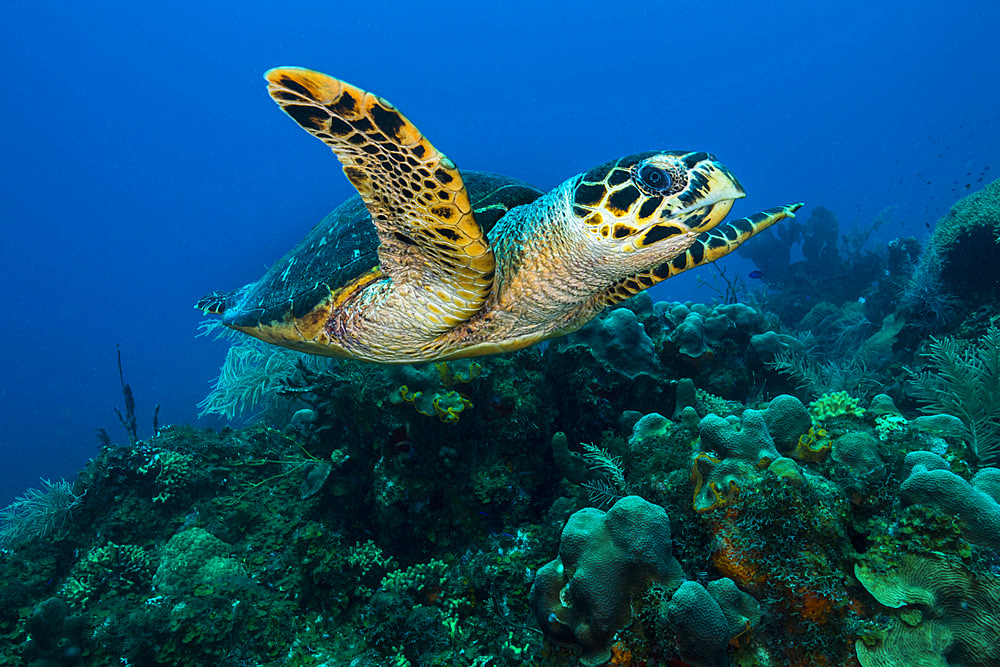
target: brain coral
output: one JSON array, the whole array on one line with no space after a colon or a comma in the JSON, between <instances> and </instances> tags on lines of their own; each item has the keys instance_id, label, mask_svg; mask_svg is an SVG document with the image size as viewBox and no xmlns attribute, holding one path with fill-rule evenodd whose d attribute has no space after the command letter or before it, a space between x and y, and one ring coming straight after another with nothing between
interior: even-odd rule
<instances>
[{"instance_id":1,"label":"brain coral","mask_svg":"<svg viewBox=\"0 0 1000 667\"><path fill-rule=\"evenodd\" d=\"M858 658L863 667L878 667L912 665L961 665L965 667L986 667L1000 664L1000 579L989 575L973 575L960 562L936 556L908 554L901 557L897 566L887 571L870 569L863 561L855 565L855 573L858 579L881 604L901 611L891 617L888 631L880 641L857 640L856 647Z\"/></svg>"},{"instance_id":2,"label":"brain coral","mask_svg":"<svg viewBox=\"0 0 1000 667\"><path fill-rule=\"evenodd\" d=\"M760 622L760 606L753 597L739 589L731 579L723 578L709 583L707 587L692 581L684 581L665 605L670 624L674 627L681 656L690 667L728 667L727 647L730 641Z\"/></svg>"},{"instance_id":3,"label":"brain coral","mask_svg":"<svg viewBox=\"0 0 1000 667\"><path fill-rule=\"evenodd\" d=\"M869 434L862 431L848 431L836 439L832 446L832 456L834 460L844 465L856 474L862 475L866 473L882 469L883 465L879 452L879 441Z\"/></svg>"},{"instance_id":4,"label":"brain coral","mask_svg":"<svg viewBox=\"0 0 1000 667\"><path fill-rule=\"evenodd\" d=\"M706 588L696 582L685 580L669 602L669 616L676 626L680 651L686 662L695 667L727 667L728 663L726 648L730 638L729 625L726 617L719 605Z\"/></svg>"},{"instance_id":5,"label":"brain coral","mask_svg":"<svg viewBox=\"0 0 1000 667\"><path fill-rule=\"evenodd\" d=\"M558 557L538 570L530 592L530 602L537 620L547 636L556 641L581 646L583 665L601 665L612 656L609 645L615 633L630 623L632 614L630 599L654 582L669 582L683 578L680 566L672 555L670 523L664 509L637 496L626 496L605 512L592 508L585 508L571 515L562 533Z\"/></svg>"},{"instance_id":6,"label":"brain coral","mask_svg":"<svg viewBox=\"0 0 1000 667\"><path fill-rule=\"evenodd\" d=\"M958 515L963 527L963 537L970 542L996 550L1000 549L1000 497L995 496L1000 488L996 481L1000 471L994 468L984 468L969 482L948 469L930 469L922 463L914 466L900 487L902 501L906 504L920 504L933 506L947 514Z\"/></svg>"},{"instance_id":7,"label":"brain coral","mask_svg":"<svg viewBox=\"0 0 1000 667\"><path fill-rule=\"evenodd\" d=\"M194 527L175 534L166 544L161 553L161 561L153 579L154 589L165 594L181 594L187 592L200 584L208 584L221 579L241 575L243 571L239 563L234 559L229 557L231 547L202 528Z\"/></svg>"},{"instance_id":8,"label":"brain coral","mask_svg":"<svg viewBox=\"0 0 1000 667\"><path fill-rule=\"evenodd\" d=\"M796 397L786 394L781 394L772 399L763 415L768 431L779 451L785 452L793 450L802 435L807 433L812 425L812 418L803 403Z\"/></svg>"}]
</instances>

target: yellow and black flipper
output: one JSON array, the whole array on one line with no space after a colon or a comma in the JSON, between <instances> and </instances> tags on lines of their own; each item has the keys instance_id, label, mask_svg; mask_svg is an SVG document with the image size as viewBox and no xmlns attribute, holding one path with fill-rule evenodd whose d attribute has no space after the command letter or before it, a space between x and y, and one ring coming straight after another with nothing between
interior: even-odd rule
<instances>
[{"instance_id":1,"label":"yellow and black flipper","mask_svg":"<svg viewBox=\"0 0 1000 667\"><path fill-rule=\"evenodd\" d=\"M380 237L378 253L381 272L393 281L411 284L413 289L433 293L440 331L446 331L480 311L492 287L495 273L495 259L484 232L477 223L461 173L450 159L433 147L420 131L385 99L329 76L303 68L281 67L266 72L270 95L297 124L331 147L343 165L343 171L360 194Z\"/></svg>"}]
</instances>

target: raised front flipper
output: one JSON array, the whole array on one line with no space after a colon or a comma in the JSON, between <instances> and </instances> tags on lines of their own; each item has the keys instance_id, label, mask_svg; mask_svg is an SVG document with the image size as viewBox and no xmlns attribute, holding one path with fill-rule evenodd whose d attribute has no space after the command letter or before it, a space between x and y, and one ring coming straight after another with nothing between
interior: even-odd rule
<instances>
[{"instance_id":1,"label":"raised front flipper","mask_svg":"<svg viewBox=\"0 0 1000 667\"><path fill-rule=\"evenodd\" d=\"M452 161L435 149L413 124L384 99L326 75L306 69L284 67L270 70L266 75L271 97L303 128L332 148L344 166L343 170L364 201L380 236L379 258L381 271L396 283L410 285L415 291L414 314L431 334L440 333L471 317L481 308L493 285L495 262L489 243L474 217L462 176Z\"/></svg>"},{"instance_id":2,"label":"raised front flipper","mask_svg":"<svg viewBox=\"0 0 1000 667\"><path fill-rule=\"evenodd\" d=\"M733 251L746 240L784 219L790 217L795 217L794 213L803 206L802 202L796 204L774 207L747 217L729 221L699 235L693 244L684 252L650 271L632 275L613 286L602 299L605 306L615 305L660 282L685 271L717 260Z\"/></svg>"}]
</instances>

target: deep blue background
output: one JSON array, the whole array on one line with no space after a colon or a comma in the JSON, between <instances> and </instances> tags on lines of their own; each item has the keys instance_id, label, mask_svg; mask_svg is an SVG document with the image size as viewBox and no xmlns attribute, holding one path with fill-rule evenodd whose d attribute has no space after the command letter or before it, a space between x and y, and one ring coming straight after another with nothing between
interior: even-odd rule
<instances>
[{"instance_id":1,"label":"deep blue background","mask_svg":"<svg viewBox=\"0 0 1000 667\"><path fill-rule=\"evenodd\" d=\"M162 402L161 422L192 422L224 355L224 344L194 337L201 315L191 305L207 291L237 287L256 278L332 207L353 193L329 150L296 127L267 97L261 74L274 65L298 65L319 69L387 97L460 166L506 172L546 187L618 155L656 148L710 150L734 171L750 194L734 215L797 200L833 208L844 227L869 223L884 206L899 205L879 241L905 233L923 234L970 182L974 190L1000 173L1000 2L786 2L640 3L577 2L435 3L383 2L50 3L5 1L0 6L0 60L3 64L0 288L3 295L3 348L0 399L0 506L39 478L72 477L97 450L93 430L100 425L125 440L111 408L121 404L114 345L123 350L126 375L137 393L141 436L148 436L153 403ZM712 298L678 278L656 289L654 298Z\"/></svg>"}]
</instances>

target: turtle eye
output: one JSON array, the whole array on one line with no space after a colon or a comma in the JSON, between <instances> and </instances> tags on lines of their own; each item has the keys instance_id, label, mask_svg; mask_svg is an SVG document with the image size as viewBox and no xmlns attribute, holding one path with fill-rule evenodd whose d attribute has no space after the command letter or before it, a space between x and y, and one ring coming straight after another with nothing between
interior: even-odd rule
<instances>
[{"instance_id":1,"label":"turtle eye","mask_svg":"<svg viewBox=\"0 0 1000 667\"><path fill-rule=\"evenodd\" d=\"M670 175L666 170L648 163L641 166L637 174L638 178L648 189L659 192L663 192L669 189L672 184L672 179Z\"/></svg>"},{"instance_id":2,"label":"turtle eye","mask_svg":"<svg viewBox=\"0 0 1000 667\"><path fill-rule=\"evenodd\" d=\"M669 196L684 189L687 179L682 165L660 159L642 160L632 167L631 172L633 183L645 194L649 196Z\"/></svg>"}]
</instances>

